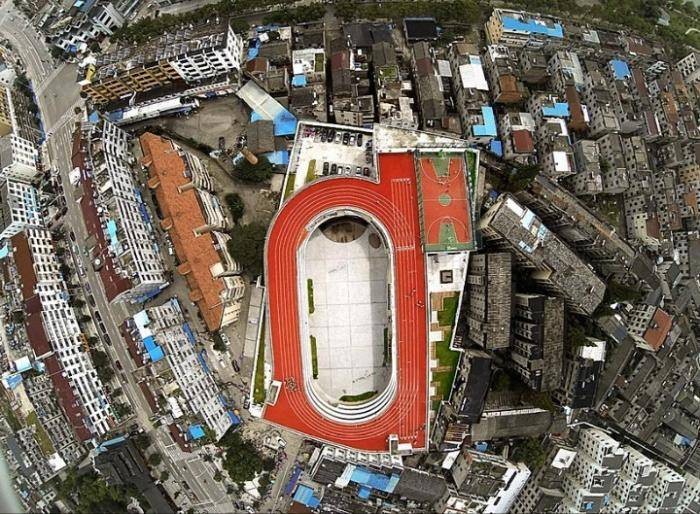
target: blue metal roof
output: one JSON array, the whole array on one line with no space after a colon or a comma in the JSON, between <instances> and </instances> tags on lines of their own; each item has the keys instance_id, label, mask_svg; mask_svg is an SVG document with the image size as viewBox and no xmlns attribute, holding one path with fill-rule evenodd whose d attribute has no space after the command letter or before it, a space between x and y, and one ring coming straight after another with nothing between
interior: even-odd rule
<instances>
[{"instance_id":1,"label":"blue metal roof","mask_svg":"<svg viewBox=\"0 0 700 514\"><path fill-rule=\"evenodd\" d=\"M503 15L502 22L504 29L524 32L532 34L540 34L548 37L563 38L563 29L560 24L556 23L551 26L549 26L535 19L522 20Z\"/></svg>"},{"instance_id":2,"label":"blue metal roof","mask_svg":"<svg viewBox=\"0 0 700 514\"><path fill-rule=\"evenodd\" d=\"M211 372L206 362L205 358L206 350L201 350L197 355L198 361L199 359L200 364L203 369L207 374L211 374Z\"/></svg>"},{"instance_id":3,"label":"blue metal roof","mask_svg":"<svg viewBox=\"0 0 700 514\"><path fill-rule=\"evenodd\" d=\"M307 80L305 75L301 74L299 75L294 75L291 83L293 87L305 87L307 84Z\"/></svg>"},{"instance_id":4,"label":"blue metal roof","mask_svg":"<svg viewBox=\"0 0 700 514\"><path fill-rule=\"evenodd\" d=\"M503 154L502 143L500 140L493 140L490 142L490 146L489 148L491 152L492 153L500 157L502 157Z\"/></svg>"},{"instance_id":5,"label":"blue metal roof","mask_svg":"<svg viewBox=\"0 0 700 514\"><path fill-rule=\"evenodd\" d=\"M189 341L192 345L196 345L196 338L193 333L188 323L186 322L182 324L182 328L186 335Z\"/></svg>"},{"instance_id":6,"label":"blue metal roof","mask_svg":"<svg viewBox=\"0 0 700 514\"><path fill-rule=\"evenodd\" d=\"M351 481L371 489L377 489L384 492L391 493L395 488L398 482L399 478L397 475L386 475L378 472L372 471L367 468L358 465L353 471L350 478Z\"/></svg>"},{"instance_id":7,"label":"blue metal roof","mask_svg":"<svg viewBox=\"0 0 700 514\"><path fill-rule=\"evenodd\" d=\"M7 257L9 254L9 249L7 241L0 249L0 259Z\"/></svg>"},{"instance_id":8,"label":"blue metal roof","mask_svg":"<svg viewBox=\"0 0 700 514\"><path fill-rule=\"evenodd\" d=\"M631 76L631 73L627 62L622 60L614 59L609 62L612 66L615 78L618 80L622 80Z\"/></svg>"},{"instance_id":9,"label":"blue metal roof","mask_svg":"<svg viewBox=\"0 0 700 514\"><path fill-rule=\"evenodd\" d=\"M547 117L569 117L570 113L569 104L565 102L555 102L551 108L546 106L542 108L543 115Z\"/></svg>"},{"instance_id":10,"label":"blue metal roof","mask_svg":"<svg viewBox=\"0 0 700 514\"><path fill-rule=\"evenodd\" d=\"M320 504L320 499L315 497L313 489L305 485L301 484L297 487L293 497L294 501L302 504L310 508L317 508Z\"/></svg>"},{"instance_id":11,"label":"blue metal roof","mask_svg":"<svg viewBox=\"0 0 700 514\"><path fill-rule=\"evenodd\" d=\"M483 106L481 109L483 121L483 125L476 125L472 127L474 136L481 137L497 137L497 130L495 116L492 107L488 106Z\"/></svg>"},{"instance_id":12,"label":"blue metal roof","mask_svg":"<svg viewBox=\"0 0 700 514\"><path fill-rule=\"evenodd\" d=\"M156 362L160 360L164 357L164 352L161 346L158 345L153 337L154 336L149 336L144 339L144 345L147 351L152 362Z\"/></svg>"},{"instance_id":13,"label":"blue metal roof","mask_svg":"<svg viewBox=\"0 0 700 514\"><path fill-rule=\"evenodd\" d=\"M277 151L262 154L273 164L278 165L287 165L289 162L289 152L286 150L277 150Z\"/></svg>"},{"instance_id":14,"label":"blue metal roof","mask_svg":"<svg viewBox=\"0 0 700 514\"><path fill-rule=\"evenodd\" d=\"M371 489L365 486L361 486L358 491L358 497L364 500L370 499L369 498L371 493Z\"/></svg>"}]
</instances>

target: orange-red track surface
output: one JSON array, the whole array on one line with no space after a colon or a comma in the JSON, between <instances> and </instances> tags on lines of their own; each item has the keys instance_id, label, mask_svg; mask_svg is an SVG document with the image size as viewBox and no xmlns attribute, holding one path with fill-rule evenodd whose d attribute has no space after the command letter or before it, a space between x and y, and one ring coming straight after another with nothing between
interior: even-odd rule
<instances>
[{"instance_id":1,"label":"orange-red track surface","mask_svg":"<svg viewBox=\"0 0 700 514\"><path fill-rule=\"evenodd\" d=\"M378 156L380 183L354 178L335 178L319 181L301 190L285 203L275 220L268 234L266 254L266 277L273 362L273 379L282 382L282 387L275 405L267 405L263 415L264 419L319 439L361 450L372 451L387 451L389 434L398 434L400 443L412 443L414 448L426 448L427 400L427 348L426 292L424 258L420 237L416 179L413 154L382 154ZM343 207L354 208L370 213L387 228L394 253L395 316L397 329L393 342L397 353L397 392L392 403L382 414L367 421L346 423L330 420L319 413L306 397L302 364L302 344L310 343L300 341L300 315L297 280L297 252L307 235L307 224L321 212ZM297 386L292 391L285 384L291 377Z\"/></svg>"}]
</instances>

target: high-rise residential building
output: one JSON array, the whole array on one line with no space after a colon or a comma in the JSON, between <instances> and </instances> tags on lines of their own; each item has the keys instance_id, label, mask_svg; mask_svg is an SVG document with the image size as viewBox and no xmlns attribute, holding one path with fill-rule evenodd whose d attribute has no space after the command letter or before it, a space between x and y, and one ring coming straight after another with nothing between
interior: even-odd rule
<instances>
[{"instance_id":1,"label":"high-rise residential building","mask_svg":"<svg viewBox=\"0 0 700 514\"><path fill-rule=\"evenodd\" d=\"M113 427L114 423L110 406L88 351L86 338L82 332L73 309L68 302L69 296L66 284L62 275L50 233L46 228L30 228L12 238L11 243L14 262L21 280L21 293L25 304L27 333L35 355L43 358L47 374L51 377L56 394L78 437L83 441L97 435L104 435Z\"/></svg>"},{"instance_id":2,"label":"high-rise residential building","mask_svg":"<svg viewBox=\"0 0 700 514\"><path fill-rule=\"evenodd\" d=\"M243 39L233 31L228 20L216 18L197 25L179 29L143 44L120 48L99 57L94 65L87 66L84 77L80 82L83 91L95 104L103 104L136 94L183 82L190 85L198 83L203 80L240 70L242 58Z\"/></svg>"},{"instance_id":3,"label":"high-rise residential building","mask_svg":"<svg viewBox=\"0 0 700 514\"><path fill-rule=\"evenodd\" d=\"M443 465L451 479L446 495L434 507L437 513L452 514L473 512L494 513L508 513L531 474L530 469L523 463L512 463L502 457L466 449L448 454Z\"/></svg>"},{"instance_id":4,"label":"high-rise residential building","mask_svg":"<svg viewBox=\"0 0 700 514\"><path fill-rule=\"evenodd\" d=\"M28 227L34 228L38 228L42 226L42 221L38 196L37 191L32 185L12 180L6 180L0 187L0 240L10 238L19 233Z\"/></svg>"},{"instance_id":5,"label":"high-rise residential building","mask_svg":"<svg viewBox=\"0 0 700 514\"><path fill-rule=\"evenodd\" d=\"M511 347L510 352L511 365L514 370L529 387L537 391L553 391L560 386L562 370L564 330L564 299L537 294L515 293L514 300Z\"/></svg>"},{"instance_id":6,"label":"high-rise residential building","mask_svg":"<svg viewBox=\"0 0 700 514\"><path fill-rule=\"evenodd\" d=\"M76 136L79 140L78 151L73 153L73 164L81 170L81 180L83 195L80 202L88 233L94 240L94 247L90 249L94 258L104 262L99 272L109 301L127 300L133 302L142 302L155 295L168 285L165 267L159 244L146 206L143 200L132 168L134 160L129 148L129 135L108 121L101 120L97 123L86 123Z\"/></svg>"},{"instance_id":7,"label":"high-rise residential building","mask_svg":"<svg viewBox=\"0 0 700 514\"><path fill-rule=\"evenodd\" d=\"M561 405L572 409L589 408L594 406L599 378L604 366L606 345L605 340L599 340L588 337L587 343L573 350L573 355L567 355L564 361L562 376L562 382L559 389L555 392L554 396Z\"/></svg>"},{"instance_id":8,"label":"high-rise residential building","mask_svg":"<svg viewBox=\"0 0 700 514\"><path fill-rule=\"evenodd\" d=\"M512 277L511 273L512 263L512 256L504 251L496 253L478 254L470 256L466 284L466 311L467 337L474 343L486 349L494 349L507 348L510 343L510 337Z\"/></svg>"},{"instance_id":9,"label":"high-rise residential building","mask_svg":"<svg viewBox=\"0 0 700 514\"><path fill-rule=\"evenodd\" d=\"M196 304L208 329L214 331L237 320L240 313L241 303L245 290L245 282L241 276L240 266L229 254L226 243L231 239L225 231L229 226L222 205L213 193L213 183L204 163L195 156L183 150L172 141L150 133L140 136L144 164L150 171L149 187L154 190L157 202L162 213L161 227L170 235L179 264L176 271L185 277L189 291L189 299Z\"/></svg>"},{"instance_id":10,"label":"high-rise residential building","mask_svg":"<svg viewBox=\"0 0 700 514\"><path fill-rule=\"evenodd\" d=\"M558 45L563 42L564 34L562 23L554 17L520 11L496 8L492 13L485 25L486 34L489 44L500 44L518 47L541 47L547 45Z\"/></svg>"},{"instance_id":11,"label":"high-rise residential building","mask_svg":"<svg viewBox=\"0 0 700 514\"><path fill-rule=\"evenodd\" d=\"M29 183L39 174L36 166L37 156L37 150L33 143L15 134L11 134L4 137L0 137L0 182L10 179Z\"/></svg>"},{"instance_id":12,"label":"high-rise residential building","mask_svg":"<svg viewBox=\"0 0 700 514\"><path fill-rule=\"evenodd\" d=\"M577 443L571 447L558 445L550 451L546 463L530 479L514 506L514 512L558 513L563 512L594 512L609 514L624 512L634 514L643 514L651 512L696 512L700 490L700 480L689 474L681 475L664 464L648 457L630 446L622 445L601 429L595 428L586 428L579 431Z\"/></svg>"},{"instance_id":13,"label":"high-rise residential building","mask_svg":"<svg viewBox=\"0 0 700 514\"><path fill-rule=\"evenodd\" d=\"M531 277L548 292L553 295L564 298L568 307L575 312L586 315L592 314L603 298L605 290L605 284L584 261L580 258L529 209L523 206L509 194L502 194L496 202L482 217L479 224L484 238L492 247L507 249L513 254L521 267L532 270Z\"/></svg>"}]
</instances>

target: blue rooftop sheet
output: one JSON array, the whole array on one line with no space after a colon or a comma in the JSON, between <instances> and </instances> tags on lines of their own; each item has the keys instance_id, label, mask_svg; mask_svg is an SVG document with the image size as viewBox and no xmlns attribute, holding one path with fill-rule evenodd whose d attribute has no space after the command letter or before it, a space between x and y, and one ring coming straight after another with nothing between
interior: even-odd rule
<instances>
[{"instance_id":1,"label":"blue rooftop sheet","mask_svg":"<svg viewBox=\"0 0 700 514\"><path fill-rule=\"evenodd\" d=\"M546 106L542 108L543 115L547 117L569 117L570 113L569 104L565 102L555 102L553 106L551 107Z\"/></svg>"},{"instance_id":2,"label":"blue rooftop sheet","mask_svg":"<svg viewBox=\"0 0 700 514\"><path fill-rule=\"evenodd\" d=\"M365 500L369 499L371 491L371 489L365 486L361 486L358 491L358 497L364 500Z\"/></svg>"},{"instance_id":3,"label":"blue rooftop sheet","mask_svg":"<svg viewBox=\"0 0 700 514\"><path fill-rule=\"evenodd\" d=\"M0 249L0 259L7 257L9 254L9 249L7 241Z\"/></svg>"},{"instance_id":4,"label":"blue rooftop sheet","mask_svg":"<svg viewBox=\"0 0 700 514\"><path fill-rule=\"evenodd\" d=\"M93 111L89 114L88 121L91 123L97 123L99 120L99 115L98 111Z\"/></svg>"},{"instance_id":5,"label":"blue rooftop sheet","mask_svg":"<svg viewBox=\"0 0 700 514\"><path fill-rule=\"evenodd\" d=\"M274 125L274 136L280 136L292 135L296 133L297 118L286 109L282 109L275 117L273 121Z\"/></svg>"},{"instance_id":6,"label":"blue rooftop sheet","mask_svg":"<svg viewBox=\"0 0 700 514\"><path fill-rule=\"evenodd\" d=\"M289 152L286 150L277 150L277 151L262 154L273 164L278 165L288 165L289 161Z\"/></svg>"},{"instance_id":7,"label":"blue rooftop sheet","mask_svg":"<svg viewBox=\"0 0 700 514\"><path fill-rule=\"evenodd\" d=\"M3 379L5 382L8 388L11 390L15 389L21 382L22 384L22 377L20 373L18 373L10 375Z\"/></svg>"},{"instance_id":8,"label":"blue rooftop sheet","mask_svg":"<svg viewBox=\"0 0 700 514\"><path fill-rule=\"evenodd\" d=\"M297 502L310 508L314 508L318 507L320 503L320 499L315 497L313 489L305 485L300 484L297 488L294 494L293 499Z\"/></svg>"},{"instance_id":9,"label":"blue rooftop sheet","mask_svg":"<svg viewBox=\"0 0 700 514\"><path fill-rule=\"evenodd\" d=\"M114 247L118 246L117 231L117 226L115 220L109 219L107 223L107 230L110 240L110 246Z\"/></svg>"},{"instance_id":10,"label":"blue rooftop sheet","mask_svg":"<svg viewBox=\"0 0 700 514\"><path fill-rule=\"evenodd\" d=\"M259 48L257 47L249 47L247 54L247 60L251 60L257 57L259 53Z\"/></svg>"},{"instance_id":11,"label":"blue rooftop sheet","mask_svg":"<svg viewBox=\"0 0 700 514\"><path fill-rule=\"evenodd\" d=\"M188 430L191 437L196 440L201 438L205 436L205 432L202 426L198 424L195 424L190 426Z\"/></svg>"},{"instance_id":12,"label":"blue rooftop sheet","mask_svg":"<svg viewBox=\"0 0 700 514\"><path fill-rule=\"evenodd\" d=\"M204 357L205 353L206 355L206 350L201 350L197 355L199 362L206 374L211 374L211 372L208 366Z\"/></svg>"},{"instance_id":13,"label":"blue rooftop sheet","mask_svg":"<svg viewBox=\"0 0 700 514\"><path fill-rule=\"evenodd\" d=\"M563 29L561 25L557 23L553 24L551 27L544 24L533 19L525 20L518 19L507 16L503 16L502 19L503 27L508 30L515 30L533 34L538 34L550 37L563 38Z\"/></svg>"},{"instance_id":14,"label":"blue rooftop sheet","mask_svg":"<svg viewBox=\"0 0 700 514\"><path fill-rule=\"evenodd\" d=\"M496 137L497 131L495 116L492 107L488 106L483 106L481 109L483 120L483 124L473 126L473 132L474 136L483 137L483 136L490 137Z\"/></svg>"},{"instance_id":15,"label":"blue rooftop sheet","mask_svg":"<svg viewBox=\"0 0 700 514\"><path fill-rule=\"evenodd\" d=\"M187 322L183 323L182 328L186 335L189 341L192 345L196 344L196 339L188 323Z\"/></svg>"},{"instance_id":16,"label":"blue rooftop sheet","mask_svg":"<svg viewBox=\"0 0 700 514\"><path fill-rule=\"evenodd\" d=\"M627 62L622 60L614 59L611 63L616 80L622 80L631 76L631 73Z\"/></svg>"},{"instance_id":17,"label":"blue rooftop sheet","mask_svg":"<svg viewBox=\"0 0 700 514\"><path fill-rule=\"evenodd\" d=\"M293 472L289 481L285 487L284 491L284 495L287 496L291 494L302 472L302 467L296 464Z\"/></svg>"},{"instance_id":18,"label":"blue rooftop sheet","mask_svg":"<svg viewBox=\"0 0 700 514\"><path fill-rule=\"evenodd\" d=\"M238 425L241 423L241 419L234 413L231 411L227 411L228 416L230 420L233 425Z\"/></svg>"},{"instance_id":19,"label":"blue rooftop sheet","mask_svg":"<svg viewBox=\"0 0 700 514\"><path fill-rule=\"evenodd\" d=\"M294 75L291 82L293 87L305 87L307 84L307 80L305 75L301 74L299 75Z\"/></svg>"},{"instance_id":20,"label":"blue rooftop sheet","mask_svg":"<svg viewBox=\"0 0 700 514\"><path fill-rule=\"evenodd\" d=\"M152 362L156 362L160 360L164 357L164 352L161 346L157 344L152 336L149 336L144 339L144 344Z\"/></svg>"},{"instance_id":21,"label":"blue rooftop sheet","mask_svg":"<svg viewBox=\"0 0 700 514\"><path fill-rule=\"evenodd\" d=\"M399 476L395 475L388 475L377 472L375 472L361 466L357 466L353 471L353 472L349 480L363 486L373 489L377 489L386 492L391 493L397 485Z\"/></svg>"},{"instance_id":22,"label":"blue rooftop sheet","mask_svg":"<svg viewBox=\"0 0 700 514\"><path fill-rule=\"evenodd\" d=\"M490 152L500 157L502 157L503 154L502 143L500 140L492 140L490 143Z\"/></svg>"}]
</instances>

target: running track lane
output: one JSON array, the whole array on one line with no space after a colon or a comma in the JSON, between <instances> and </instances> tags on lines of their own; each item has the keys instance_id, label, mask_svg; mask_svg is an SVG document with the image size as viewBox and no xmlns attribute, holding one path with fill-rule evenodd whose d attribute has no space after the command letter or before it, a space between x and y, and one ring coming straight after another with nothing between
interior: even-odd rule
<instances>
[{"instance_id":1,"label":"running track lane","mask_svg":"<svg viewBox=\"0 0 700 514\"><path fill-rule=\"evenodd\" d=\"M268 421L328 442L368 451L387 451L389 434L398 434L400 442L410 442L415 449L425 448L427 443L427 336L425 266L420 237L416 181L413 154L379 154L380 183L354 178L333 178L320 181L302 189L284 204L269 230L266 251L266 276L273 361L273 379L282 382L282 387L276 404L266 406L263 416ZM366 422L341 423L324 418L309 402L304 389L296 262L297 250L307 236L307 225L315 216L331 208L356 208L370 213L382 222L389 233L394 251L395 300L397 367L397 391L393 401L382 414ZM296 382L296 391L291 391L285 385L285 380L290 378Z\"/></svg>"}]
</instances>

